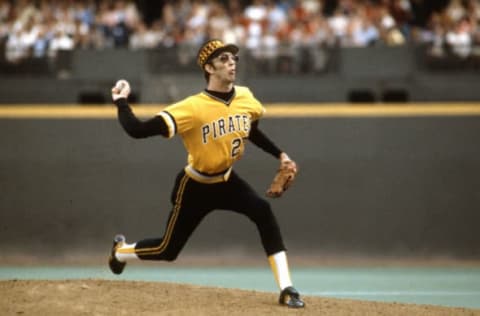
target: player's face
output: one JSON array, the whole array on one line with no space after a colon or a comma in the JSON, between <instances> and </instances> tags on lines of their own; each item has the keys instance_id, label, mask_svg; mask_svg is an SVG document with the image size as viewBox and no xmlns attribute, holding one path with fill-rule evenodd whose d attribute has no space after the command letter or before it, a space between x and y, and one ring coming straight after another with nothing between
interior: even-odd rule
<instances>
[{"instance_id":1,"label":"player's face","mask_svg":"<svg viewBox=\"0 0 480 316\"><path fill-rule=\"evenodd\" d=\"M238 60L238 56L234 55L229 52L224 52L220 54L220 55L213 59L213 65L215 69L214 75L218 77L219 80L228 83L234 83L236 76L236 67Z\"/></svg>"}]
</instances>

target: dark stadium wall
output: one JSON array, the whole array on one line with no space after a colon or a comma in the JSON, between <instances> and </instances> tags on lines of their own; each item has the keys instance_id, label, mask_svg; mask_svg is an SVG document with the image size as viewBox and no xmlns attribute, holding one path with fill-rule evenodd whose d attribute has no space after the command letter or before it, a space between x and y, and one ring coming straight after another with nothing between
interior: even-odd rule
<instances>
[{"instance_id":1,"label":"dark stadium wall","mask_svg":"<svg viewBox=\"0 0 480 316\"><path fill-rule=\"evenodd\" d=\"M306 57L298 61L308 69L285 73L261 71L263 62L254 61L243 49L239 65L238 84L248 84L263 102L451 102L480 100L480 91L477 87L480 58L472 58L462 62L447 60L428 60L425 47L392 47L377 46L365 48L321 49L317 52L325 61L322 69L314 69L315 60ZM124 49L95 51L91 50L76 50L67 56L62 75L56 72L34 75L16 70L12 73L2 72L0 64L0 103L61 103L102 104L110 102L109 91L114 82L121 78L129 80L135 93L135 103L168 103L176 101L181 97L204 89L204 80L192 54L187 62L179 63L181 51L173 49L134 51ZM299 90L292 94L292 87Z\"/></svg>"},{"instance_id":2,"label":"dark stadium wall","mask_svg":"<svg viewBox=\"0 0 480 316\"><path fill-rule=\"evenodd\" d=\"M480 132L480 117L459 117L347 118L270 118L263 120L261 127L299 163L300 171L297 182L283 198L271 201L280 223L288 249L297 254L322 255L326 254L396 256L449 256L459 258L480 258L478 226L480 219L480 150L477 139ZM178 138L168 141L160 137L135 141L124 134L116 119L75 119L59 120L1 119L0 124L0 187L0 246L4 254L53 255L62 256L81 251L101 254L109 249L113 235L121 231L131 240L162 235L170 208L169 198L176 173L184 166L186 159L181 142ZM236 251L243 253L261 252L258 234L251 223L238 215L219 211L210 215L194 234L185 251L189 253ZM278 166L276 160L249 144L246 157L235 167L262 195Z\"/></svg>"}]
</instances>

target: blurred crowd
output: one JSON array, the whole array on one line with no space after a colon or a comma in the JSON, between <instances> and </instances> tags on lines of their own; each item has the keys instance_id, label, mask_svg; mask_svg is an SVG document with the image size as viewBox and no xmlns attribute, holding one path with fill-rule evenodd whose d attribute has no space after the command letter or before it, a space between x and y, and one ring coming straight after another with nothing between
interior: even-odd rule
<instances>
[{"instance_id":1,"label":"blurred crowd","mask_svg":"<svg viewBox=\"0 0 480 316\"><path fill-rule=\"evenodd\" d=\"M41 0L37 1L19 0L0 0L0 42L4 50L6 61L16 62L28 57L55 57L59 50L116 48L143 49L180 46L197 47L208 38L217 38L246 47L255 57L276 57L284 51L297 47L362 47L374 45L405 45L409 43L427 43L431 45L430 54L437 56L451 52L461 57L468 57L480 41L480 0L448 0L441 7L431 11L422 23L418 23L419 8L425 9L423 0L259 0L245 1L237 0L193 0L163 1L156 18L148 22L139 8L139 3L131 0Z\"/></svg>"}]
</instances>

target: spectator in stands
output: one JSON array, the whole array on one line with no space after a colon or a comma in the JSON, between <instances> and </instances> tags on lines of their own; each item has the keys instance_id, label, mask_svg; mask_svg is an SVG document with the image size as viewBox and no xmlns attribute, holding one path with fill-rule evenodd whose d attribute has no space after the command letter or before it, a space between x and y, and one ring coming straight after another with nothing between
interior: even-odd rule
<instances>
[{"instance_id":1,"label":"spectator in stands","mask_svg":"<svg viewBox=\"0 0 480 316\"><path fill-rule=\"evenodd\" d=\"M450 0L448 5L445 10L446 10L446 14L449 20L455 24L456 23L463 19L466 15L467 14L466 9L463 4L461 0Z\"/></svg>"},{"instance_id":2,"label":"spectator in stands","mask_svg":"<svg viewBox=\"0 0 480 316\"><path fill-rule=\"evenodd\" d=\"M10 15L12 4L7 0L0 0L0 24L4 24L8 22L10 19Z\"/></svg>"},{"instance_id":3,"label":"spectator in stands","mask_svg":"<svg viewBox=\"0 0 480 316\"><path fill-rule=\"evenodd\" d=\"M32 45L32 56L35 58L43 58L47 57L50 42L53 36L52 32L49 31L46 25L42 24L37 27L38 31L37 32L36 37Z\"/></svg>"},{"instance_id":4,"label":"spectator in stands","mask_svg":"<svg viewBox=\"0 0 480 316\"><path fill-rule=\"evenodd\" d=\"M22 35L22 29L17 29L10 33L7 39L5 47L5 58L7 62L14 63L19 63L28 56L28 47L26 47L24 42L21 41Z\"/></svg>"},{"instance_id":5,"label":"spectator in stands","mask_svg":"<svg viewBox=\"0 0 480 316\"><path fill-rule=\"evenodd\" d=\"M14 28L14 32L10 34L7 40L6 45L6 60L13 63L19 63L24 60L30 57L33 45L37 38L38 29L34 25L33 15L28 14L24 15L21 23L17 21L13 28Z\"/></svg>"},{"instance_id":6,"label":"spectator in stands","mask_svg":"<svg viewBox=\"0 0 480 316\"><path fill-rule=\"evenodd\" d=\"M250 52L254 56L260 58L259 54L261 54L261 48L264 26L267 16L267 9L262 0L254 0L251 4L246 7L244 11L244 15L246 20L246 28L247 32L246 47Z\"/></svg>"},{"instance_id":7,"label":"spectator in stands","mask_svg":"<svg viewBox=\"0 0 480 316\"><path fill-rule=\"evenodd\" d=\"M480 54L480 0L470 0L468 3L468 7L467 11L469 12L469 18L471 26L472 47L472 51L471 53L473 57L475 57L476 64L479 64L480 58L479 60Z\"/></svg>"},{"instance_id":8,"label":"spectator in stands","mask_svg":"<svg viewBox=\"0 0 480 316\"><path fill-rule=\"evenodd\" d=\"M82 1L76 2L72 13L73 17L74 29L73 34L70 35L74 38L75 44L76 47L86 49L96 47L94 39L95 39L95 6L94 1L91 0L83 2Z\"/></svg>"},{"instance_id":9,"label":"spectator in stands","mask_svg":"<svg viewBox=\"0 0 480 316\"><path fill-rule=\"evenodd\" d=\"M405 44L405 39L403 35L398 28L395 20L388 9L388 7L383 5L379 5L376 9L378 16L378 27L381 38L384 43L390 46L394 46L401 45Z\"/></svg>"},{"instance_id":10,"label":"spectator in stands","mask_svg":"<svg viewBox=\"0 0 480 316\"><path fill-rule=\"evenodd\" d=\"M75 44L73 40L66 32L66 31L60 29L55 32L55 33L53 38L51 39L48 52L49 57L54 58L57 56L58 52L62 50L65 51L70 51L74 49Z\"/></svg>"},{"instance_id":11,"label":"spectator in stands","mask_svg":"<svg viewBox=\"0 0 480 316\"><path fill-rule=\"evenodd\" d=\"M446 43L451 50L454 55L461 58L465 58L469 57L472 49L472 34L470 22L466 17L456 22L454 29L448 31L446 35Z\"/></svg>"},{"instance_id":12,"label":"spectator in stands","mask_svg":"<svg viewBox=\"0 0 480 316\"><path fill-rule=\"evenodd\" d=\"M240 46L244 47L246 42L247 37L247 33L245 25L245 19L241 13L235 13L232 17L231 27L225 30L223 36L224 42L235 43Z\"/></svg>"},{"instance_id":13,"label":"spectator in stands","mask_svg":"<svg viewBox=\"0 0 480 316\"><path fill-rule=\"evenodd\" d=\"M318 14L313 16L312 17L309 23L311 29L312 37L313 41L316 43L317 47L330 47L335 44L335 40L334 36L333 31L329 26L327 19L323 15Z\"/></svg>"},{"instance_id":14,"label":"spectator in stands","mask_svg":"<svg viewBox=\"0 0 480 316\"><path fill-rule=\"evenodd\" d=\"M279 28L286 23L288 23L288 8L277 3L272 0L267 2L266 11L267 9L266 16L267 28L269 32L276 33Z\"/></svg>"},{"instance_id":15,"label":"spectator in stands","mask_svg":"<svg viewBox=\"0 0 480 316\"><path fill-rule=\"evenodd\" d=\"M227 15L226 7L220 3L214 2L210 4L207 28L208 30L208 34L209 38L215 38L223 40L223 36L226 30L231 27L231 17Z\"/></svg>"},{"instance_id":16,"label":"spectator in stands","mask_svg":"<svg viewBox=\"0 0 480 316\"><path fill-rule=\"evenodd\" d=\"M35 5L31 1L25 0L20 0L14 4L11 8L11 13L15 20L13 27L13 31L17 31L17 30L22 28L34 17L37 12Z\"/></svg>"},{"instance_id":17,"label":"spectator in stands","mask_svg":"<svg viewBox=\"0 0 480 316\"><path fill-rule=\"evenodd\" d=\"M158 48L161 42L163 37L163 33L162 28L157 25L161 24L157 20L151 28L148 28L144 22L139 22L136 26L132 35L129 40L129 47L134 50L141 49L151 49Z\"/></svg>"},{"instance_id":18,"label":"spectator in stands","mask_svg":"<svg viewBox=\"0 0 480 316\"><path fill-rule=\"evenodd\" d=\"M96 15L95 3L93 0L89 0L87 1L79 1L74 3L73 15L75 20L80 22L81 24L86 26L89 28L93 26L95 22L95 13Z\"/></svg>"},{"instance_id":19,"label":"spectator in stands","mask_svg":"<svg viewBox=\"0 0 480 316\"><path fill-rule=\"evenodd\" d=\"M187 44L199 47L206 39L206 35L208 26L208 14L209 14L207 5L206 4L195 1L192 4L191 9L186 17L185 26L185 40Z\"/></svg>"},{"instance_id":20,"label":"spectator in stands","mask_svg":"<svg viewBox=\"0 0 480 316\"><path fill-rule=\"evenodd\" d=\"M409 0L392 0L388 2L388 8L390 13L394 19L398 27L399 31L402 31L403 36L408 37L410 34L410 25L413 19L413 15L412 8L411 4Z\"/></svg>"},{"instance_id":21,"label":"spectator in stands","mask_svg":"<svg viewBox=\"0 0 480 316\"><path fill-rule=\"evenodd\" d=\"M371 18L367 16L365 8L363 6L359 6L353 13L348 25L348 29L346 39L343 46L364 47L372 45L379 40L379 32L377 28L374 24Z\"/></svg>"},{"instance_id":22,"label":"spectator in stands","mask_svg":"<svg viewBox=\"0 0 480 316\"><path fill-rule=\"evenodd\" d=\"M430 48L427 51L427 55L434 58L442 58L446 56L445 47L445 28L441 22L439 14L433 14L430 20L430 27L428 30L424 30L421 35L422 35L420 42L429 43L431 44Z\"/></svg>"},{"instance_id":23,"label":"spectator in stands","mask_svg":"<svg viewBox=\"0 0 480 316\"><path fill-rule=\"evenodd\" d=\"M328 18L328 25L331 29L335 38L335 40L336 44L341 45L345 39L346 35L347 36L349 20L348 16L339 8L337 8L334 13L333 17Z\"/></svg>"}]
</instances>

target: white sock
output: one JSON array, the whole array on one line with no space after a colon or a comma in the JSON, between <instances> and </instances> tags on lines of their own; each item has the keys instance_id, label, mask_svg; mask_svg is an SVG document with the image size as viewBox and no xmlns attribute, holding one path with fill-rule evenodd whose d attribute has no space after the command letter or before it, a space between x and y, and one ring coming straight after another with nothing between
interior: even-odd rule
<instances>
[{"instance_id":1,"label":"white sock","mask_svg":"<svg viewBox=\"0 0 480 316\"><path fill-rule=\"evenodd\" d=\"M288 264L286 253L285 251L282 251L268 257L270 265L276 281L280 289L281 290L292 285Z\"/></svg>"},{"instance_id":2,"label":"white sock","mask_svg":"<svg viewBox=\"0 0 480 316\"><path fill-rule=\"evenodd\" d=\"M124 262L128 260L134 259L138 259L138 257L136 253L135 252L135 247L136 243L131 244L123 243L123 245L116 249L115 256L118 260Z\"/></svg>"}]
</instances>

